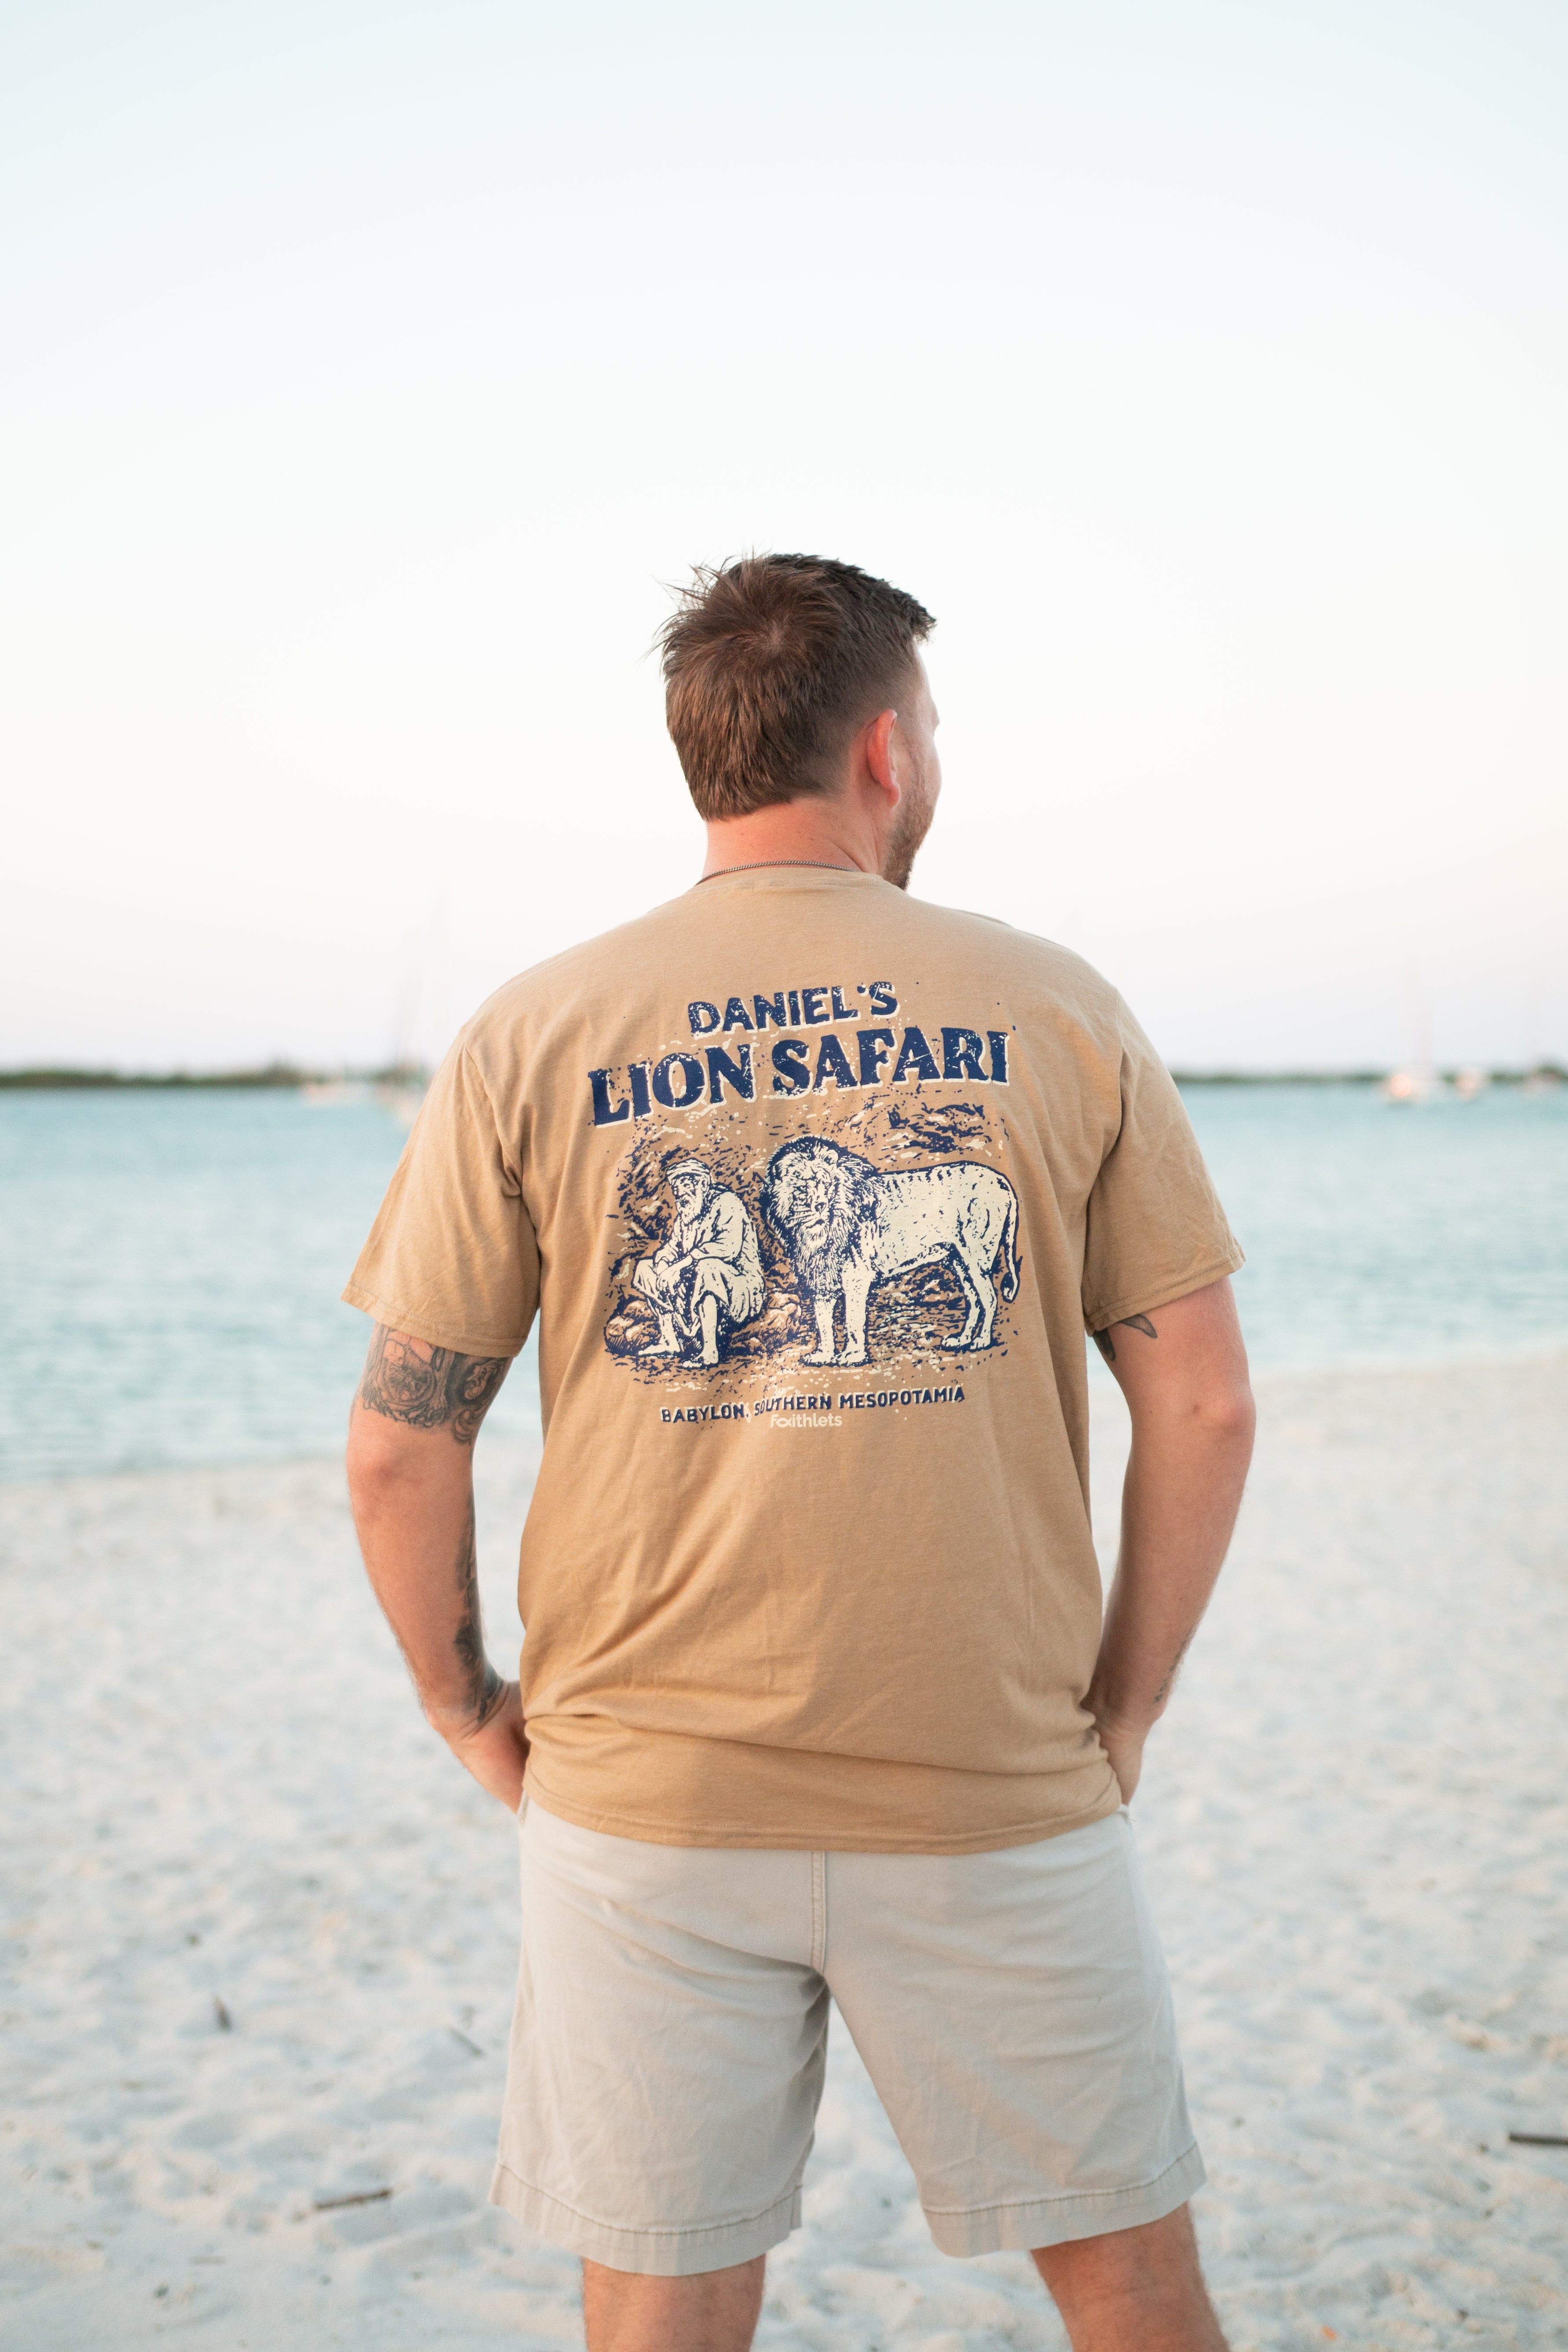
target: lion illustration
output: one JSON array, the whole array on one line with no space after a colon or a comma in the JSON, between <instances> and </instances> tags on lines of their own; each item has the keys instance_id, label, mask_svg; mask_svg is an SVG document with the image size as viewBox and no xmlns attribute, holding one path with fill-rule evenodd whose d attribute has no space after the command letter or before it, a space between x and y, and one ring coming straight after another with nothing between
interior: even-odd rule
<instances>
[{"instance_id":1,"label":"lion illustration","mask_svg":"<svg viewBox=\"0 0 1568 2352\"><path fill-rule=\"evenodd\" d=\"M915 1171L882 1173L869 1161L825 1137L799 1137L780 1147L771 1157L763 1200L763 1211L788 1249L801 1289L814 1308L819 1346L803 1360L824 1365L836 1360L836 1308L843 1297L846 1338L842 1363L865 1363L868 1297L874 1284L932 1264L951 1265L963 1292L968 1312L963 1330L943 1341L949 1349L973 1350L992 1346L998 1293L992 1275L999 1249L1005 1258L1000 1297L1011 1302L1018 1290L1017 1200L1010 1181L987 1164L963 1160Z\"/></svg>"}]
</instances>

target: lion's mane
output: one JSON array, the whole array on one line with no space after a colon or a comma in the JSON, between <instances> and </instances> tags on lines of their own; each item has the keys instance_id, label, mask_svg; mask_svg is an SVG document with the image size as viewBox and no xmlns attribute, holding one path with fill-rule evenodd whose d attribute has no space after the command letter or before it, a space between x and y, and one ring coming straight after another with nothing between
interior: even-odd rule
<instances>
[{"instance_id":1,"label":"lion's mane","mask_svg":"<svg viewBox=\"0 0 1568 2352\"><path fill-rule=\"evenodd\" d=\"M813 1295L835 1290L840 1281L842 1265L861 1224L874 1218L878 1172L871 1162L826 1137L798 1137L780 1147L770 1159L763 1197L763 1213L784 1241L802 1285ZM804 1180L809 1171L824 1168L833 1176L834 1191L826 1236L818 1242L808 1242L804 1228Z\"/></svg>"}]
</instances>

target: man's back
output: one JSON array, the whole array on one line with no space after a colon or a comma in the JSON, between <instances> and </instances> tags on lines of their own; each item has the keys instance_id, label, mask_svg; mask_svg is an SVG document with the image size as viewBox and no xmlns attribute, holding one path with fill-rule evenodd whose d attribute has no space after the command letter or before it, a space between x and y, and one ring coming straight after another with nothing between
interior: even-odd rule
<instances>
[{"instance_id":1,"label":"man's back","mask_svg":"<svg viewBox=\"0 0 1568 2352\"><path fill-rule=\"evenodd\" d=\"M1224 2352L1184 2207L1204 2174L1183 2091L1171 2000L1124 1806L1224 1556L1251 1444L1251 1402L1226 1273L1239 1262L1173 1085L1116 994L1075 958L1037 940L902 896L942 788L934 704L919 651L932 618L910 595L836 560L777 554L700 572L663 634L668 722L708 836L704 878L677 902L512 982L470 1023L439 1074L347 1295L378 1319L350 1432L350 1482L367 1565L434 1727L518 1821L523 1937L494 2200L583 2261L589 2352L746 2352L759 2314L764 2254L796 2225L835 2000L910 2157L934 2238L957 2256L1030 2248L1080 2352ZM484 1655L468 1450L537 1310L546 1444L521 1549L521 1686ZM1134 1424L1119 1560L1103 1626L1087 1507L1085 1323L1127 1395Z\"/></svg>"},{"instance_id":2,"label":"man's back","mask_svg":"<svg viewBox=\"0 0 1568 2352\"><path fill-rule=\"evenodd\" d=\"M776 863L715 876L668 907L511 982L472 1021L440 1075L347 1296L391 1328L480 1358L515 1355L538 1302L546 1444L521 1565L530 1790L563 1820L656 1843L955 1853L1016 1844L1097 1821L1121 1798L1082 1702L1100 1636L1100 1585L1088 1522L1084 1334L1188 1295L1239 1264L1173 1087L1115 992L1074 955L1000 924L916 902L871 874ZM669 1250L728 1194L751 1225L739 1251Z\"/></svg>"}]
</instances>

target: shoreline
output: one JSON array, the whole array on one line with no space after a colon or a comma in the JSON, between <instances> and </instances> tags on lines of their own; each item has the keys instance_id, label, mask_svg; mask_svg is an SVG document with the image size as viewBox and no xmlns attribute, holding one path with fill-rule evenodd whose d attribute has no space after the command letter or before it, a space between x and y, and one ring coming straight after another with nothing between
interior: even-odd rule
<instances>
[{"instance_id":1,"label":"shoreline","mask_svg":"<svg viewBox=\"0 0 1568 2352\"><path fill-rule=\"evenodd\" d=\"M258 1066L203 1071L178 1069L155 1072L57 1066L26 1066L0 1070L0 1092L173 1091L217 1088L261 1090L426 1086L433 1074L429 1065L399 1064L373 1067L306 1066L279 1061ZM1172 1068L1171 1075L1177 1087L1379 1087L1396 1074L1396 1065L1361 1067L1246 1070L1228 1068L1201 1070ZM1432 1066L1429 1076L1450 1087L1465 1077L1508 1087L1543 1079L1548 1085L1568 1083L1568 1068L1549 1059L1527 1065L1492 1066L1475 1064Z\"/></svg>"},{"instance_id":2,"label":"shoreline","mask_svg":"<svg viewBox=\"0 0 1568 2352\"><path fill-rule=\"evenodd\" d=\"M1327 1364L1268 1364L1252 1367L1252 1385L1260 1397L1279 1383L1332 1381L1343 1379L1418 1377L1426 1373L1502 1370L1514 1367L1568 1365L1568 1334L1562 1339L1511 1348L1479 1349L1465 1344L1449 1353L1405 1356L1369 1356ZM10 1504L35 1494L44 1496L64 1486L101 1481L246 1476L341 1467L343 1456L341 1441L331 1449L188 1463L163 1463L17 1475L0 1469L0 1493ZM490 1427L484 1431L475 1454L477 1480L482 1476L485 1465L500 1454L528 1455L535 1465L543 1442L537 1427L522 1430ZM1097 1415L1107 1399L1121 1399L1111 1373L1091 1350L1088 1356L1091 1412ZM507 1479L520 1475L516 1464L508 1464Z\"/></svg>"}]
</instances>

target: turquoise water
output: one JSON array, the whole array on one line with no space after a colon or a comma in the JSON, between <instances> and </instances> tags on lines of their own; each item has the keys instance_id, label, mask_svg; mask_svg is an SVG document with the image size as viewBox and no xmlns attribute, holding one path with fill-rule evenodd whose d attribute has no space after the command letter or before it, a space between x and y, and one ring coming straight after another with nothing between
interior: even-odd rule
<instances>
[{"instance_id":1,"label":"turquoise water","mask_svg":"<svg viewBox=\"0 0 1568 2352\"><path fill-rule=\"evenodd\" d=\"M373 1101L315 1108L286 1091L201 1094L104 1093L0 1095L0 1477L329 1454L337 1446L366 1334L364 1319L336 1299L401 1149L401 1132ZM1250 1260L1237 1285L1254 1361L1263 1367L1415 1360L1568 1345L1568 1089L1535 1097L1499 1087L1472 1103L1391 1109L1369 1087L1191 1087L1186 1098L1223 1198ZM513 1372L491 1416L496 1428L537 1425L532 1352Z\"/></svg>"},{"instance_id":2,"label":"turquoise water","mask_svg":"<svg viewBox=\"0 0 1568 2352\"><path fill-rule=\"evenodd\" d=\"M90 1092L0 1095L0 1307L7 1335L0 1373L0 1477L327 1454L340 1444L353 1382L369 1336L366 1319L338 1298L403 1146L402 1130L370 1098L318 1109L286 1089L205 1094ZM491 1417L498 1427L537 1421L531 1365L517 1367Z\"/></svg>"},{"instance_id":3,"label":"turquoise water","mask_svg":"<svg viewBox=\"0 0 1568 2352\"><path fill-rule=\"evenodd\" d=\"M1372 1086L1278 1086L1249 1087L1193 1087L1184 1092L1209 1166L1249 1262L1236 1282L1252 1358L1259 1367L1306 1367L1511 1352L1568 1343L1568 1087L1531 1097L1517 1087L1496 1087L1469 1103L1451 1098L1417 1108L1390 1107Z\"/></svg>"}]
</instances>

